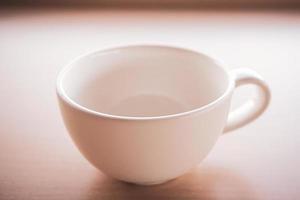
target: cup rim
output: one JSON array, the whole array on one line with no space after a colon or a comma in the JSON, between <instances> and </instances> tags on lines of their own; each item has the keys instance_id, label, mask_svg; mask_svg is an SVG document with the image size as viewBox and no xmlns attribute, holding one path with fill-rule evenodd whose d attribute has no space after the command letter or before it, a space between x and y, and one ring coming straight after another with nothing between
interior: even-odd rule
<instances>
[{"instance_id":1,"label":"cup rim","mask_svg":"<svg viewBox=\"0 0 300 200\"><path fill-rule=\"evenodd\" d=\"M235 83L228 70L224 67L224 63L206 54L193 50L183 47L177 47L168 45L144 44L137 45L118 46L104 49L100 49L89 52L81 55L70 61L59 73L56 80L56 92L58 97L73 108L88 114L98 117L121 120L135 120L139 121L152 120L158 120L169 119L187 116L195 113L202 112L206 111L216 106L224 100L233 90ZM205 57L213 61L216 65L218 67L224 71L227 76L228 80L228 84L227 88L220 96L203 106L190 110L173 114L166 115L152 116L145 116L141 117L116 115L96 111L82 105L78 103L68 96L64 89L63 85L63 81L64 77L73 66L77 62L90 56L94 54L104 54L113 52L117 50L125 49L129 49L132 48L160 48L169 49L191 53Z\"/></svg>"}]
</instances>

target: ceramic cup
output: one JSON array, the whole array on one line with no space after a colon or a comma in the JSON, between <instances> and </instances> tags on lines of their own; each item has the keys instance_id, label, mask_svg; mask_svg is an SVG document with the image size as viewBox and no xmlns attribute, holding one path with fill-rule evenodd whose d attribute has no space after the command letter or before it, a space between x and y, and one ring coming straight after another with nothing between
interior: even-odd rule
<instances>
[{"instance_id":1,"label":"ceramic cup","mask_svg":"<svg viewBox=\"0 0 300 200\"><path fill-rule=\"evenodd\" d=\"M270 91L265 81L255 72L249 69L236 69L229 72L217 61L203 54L186 49L163 46L142 45L138 46L130 46L98 51L79 57L66 66L58 76L57 85L57 94L62 115L66 126L77 147L87 160L104 173L119 180L145 185L159 184L178 177L197 165L202 161L222 134L245 125L259 116L266 108L270 99ZM239 108L229 113L232 94L235 88L248 83L257 86L256 96L246 102Z\"/></svg>"}]
</instances>

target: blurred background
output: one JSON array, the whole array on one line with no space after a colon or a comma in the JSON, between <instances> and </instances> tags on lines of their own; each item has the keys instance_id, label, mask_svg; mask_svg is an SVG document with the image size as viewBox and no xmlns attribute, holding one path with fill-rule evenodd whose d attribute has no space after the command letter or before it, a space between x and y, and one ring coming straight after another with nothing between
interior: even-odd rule
<instances>
[{"instance_id":1,"label":"blurred background","mask_svg":"<svg viewBox=\"0 0 300 200\"><path fill-rule=\"evenodd\" d=\"M192 9L199 8L282 8L294 8L300 6L299 0L236 0L3 0L2 3L3 5L24 6L56 6L80 7L84 6L87 7L91 6L102 7L133 8L131 7L140 8L194 8Z\"/></svg>"},{"instance_id":2,"label":"blurred background","mask_svg":"<svg viewBox=\"0 0 300 200\"><path fill-rule=\"evenodd\" d=\"M64 0L1 0L0 5L0 199L146 199L287 199L294 200L299 199L300 177L300 162L298 153L300 152L300 78L300 0L294 0ZM260 73L270 85L273 97L270 107L258 120L243 128L221 137L209 156L195 169L184 176L166 184L154 187L141 187L116 181L104 175L89 164L74 146L62 122L57 104L55 92L55 82L58 72L73 58L91 51L117 46L140 43L169 45L183 47L202 52L222 60L228 68L248 67ZM252 88L242 87L234 95L233 107L239 105L251 96Z\"/></svg>"}]
</instances>

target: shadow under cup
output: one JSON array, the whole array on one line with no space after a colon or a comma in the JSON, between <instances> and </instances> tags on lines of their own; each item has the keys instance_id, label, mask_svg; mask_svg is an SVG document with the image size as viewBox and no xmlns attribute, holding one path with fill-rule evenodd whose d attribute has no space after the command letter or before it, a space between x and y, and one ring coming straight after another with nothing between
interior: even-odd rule
<instances>
[{"instance_id":1,"label":"shadow under cup","mask_svg":"<svg viewBox=\"0 0 300 200\"><path fill-rule=\"evenodd\" d=\"M189 111L202 107L214 101L224 94L229 84L227 73L212 59L204 55L187 50L166 47L152 46L133 46L131 47L121 48L98 52L88 55L72 63L65 73L62 82L62 87L66 95L73 101L80 106L90 110L108 115L131 117L151 117L171 115Z\"/></svg>"}]
</instances>

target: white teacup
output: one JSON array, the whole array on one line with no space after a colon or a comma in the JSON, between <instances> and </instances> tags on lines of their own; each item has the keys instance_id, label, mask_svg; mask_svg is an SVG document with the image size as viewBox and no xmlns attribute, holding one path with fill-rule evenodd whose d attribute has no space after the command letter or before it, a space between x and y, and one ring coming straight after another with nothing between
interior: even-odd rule
<instances>
[{"instance_id":1,"label":"white teacup","mask_svg":"<svg viewBox=\"0 0 300 200\"><path fill-rule=\"evenodd\" d=\"M270 99L270 92L268 86L258 74L248 69L238 69L227 72L219 62L205 55L189 50L174 47L143 45L139 46L131 46L99 51L82 56L69 64L60 74L57 81L57 93L63 118L70 135L81 152L90 162L104 173L117 179L138 184L148 185L162 183L180 176L201 162L209 152L219 137L225 132L241 127L258 117L266 108ZM258 88L256 97L248 101L242 106L228 115L233 91L236 86L254 84Z\"/></svg>"}]
</instances>

